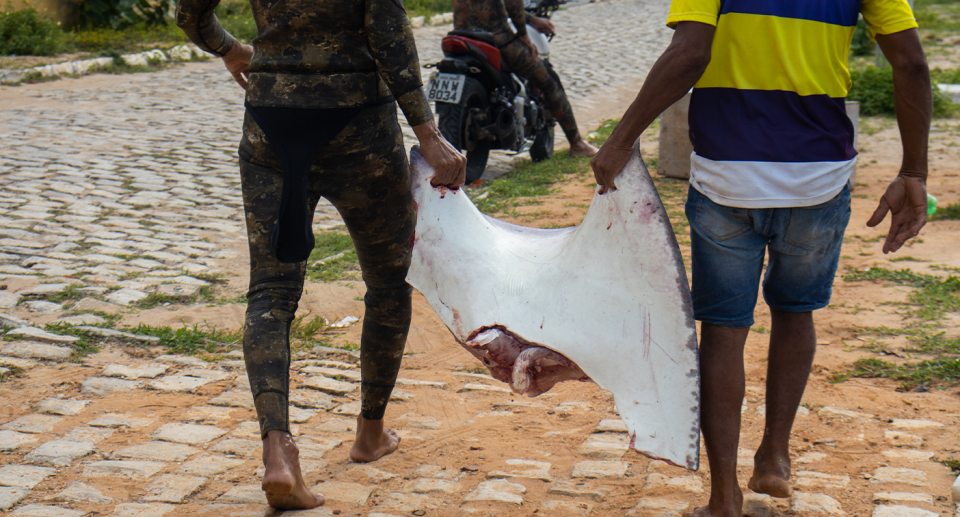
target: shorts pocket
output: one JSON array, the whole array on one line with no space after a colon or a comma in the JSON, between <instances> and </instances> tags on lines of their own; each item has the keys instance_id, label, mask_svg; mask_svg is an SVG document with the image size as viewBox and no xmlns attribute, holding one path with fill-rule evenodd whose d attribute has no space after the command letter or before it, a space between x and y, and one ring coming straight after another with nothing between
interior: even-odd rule
<instances>
[{"instance_id":1,"label":"shorts pocket","mask_svg":"<svg viewBox=\"0 0 960 517\"><path fill-rule=\"evenodd\" d=\"M741 235L751 230L752 226L748 209L724 206L715 203L695 189L691 188L688 200L687 214L691 225L711 239L718 242L725 241Z\"/></svg>"},{"instance_id":2,"label":"shorts pocket","mask_svg":"<svg viewBox=\"0 0 960 517\"><path fill-rule=\"evenodd\" d=\"M784 243L809 252L816 251L831 243L838 231L842 233L844 228L839 225L842 215L849 213L850 209L850 195L848 187L844 187L840 194L826 203L808 207L791 207L790 218L784 237Z\"/></svg>"}]
</instances>

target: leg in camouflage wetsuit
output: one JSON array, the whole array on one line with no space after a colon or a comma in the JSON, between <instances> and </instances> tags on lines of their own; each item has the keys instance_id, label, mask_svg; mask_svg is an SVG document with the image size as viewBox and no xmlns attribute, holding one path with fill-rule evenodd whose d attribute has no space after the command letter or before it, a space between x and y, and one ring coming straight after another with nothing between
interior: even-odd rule
<instances>
[{"instance_id":1,"label":"leg in camouflage wetsuit","mask_svg":"<svg viewBox=\"0 0 960 517\"><path fill-rule=\"evenodd\" d=\"M546 107L557 121L564 133L569 143L573 145L581 141L576 121L570 104L561 85L551 74L542 60L534 56L530 49L518 37L500 48L501 56L513 72L527 79L543 93Z\"/></svg>"},{"instance_id":2,"label":"leg in camouflage wetsuit","mask_svg":"<svg viewBox=\"0 0 960 517\"><path fill-rule=\"evenodd\" d=\"M411 289L405 280L411 257L410 245L415 226L409 171L394 102L381 106L364 109L319 153L307 180L311 216L320 196L329 200L340 213L354 241L367 291L365 298L366 309L361 340L362 418L381 421L399 369L411 317ZM262 435L274 430L289 431L288 406L290 350L289 331L303 287L306 263L281 263L275 257L270 240L280 200L283 179L279 158L262 130L248 114L244 122L244 136L240 148L242 185L250 249L251 275L244 335L244 354Z\"/></svg>"}]
</instances>

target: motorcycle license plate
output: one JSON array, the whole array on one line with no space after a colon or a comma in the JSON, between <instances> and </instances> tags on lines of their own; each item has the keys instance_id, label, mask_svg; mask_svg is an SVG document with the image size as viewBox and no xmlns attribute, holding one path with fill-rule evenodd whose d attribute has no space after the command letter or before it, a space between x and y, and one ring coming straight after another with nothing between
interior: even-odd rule
<instances>
[{"instance_id":1,"label":"motorcycle license plate","mask_svg":"<svg viewBox=\"0 0 960 517\"><path fill-rule=\"evenodd\" d=\"M466 77L464 75L441 73L436 72L429 77L427 92L428 100L433 101L451 103L458 103L460 99L464 86Z\"/></svg>"}]
</instances>

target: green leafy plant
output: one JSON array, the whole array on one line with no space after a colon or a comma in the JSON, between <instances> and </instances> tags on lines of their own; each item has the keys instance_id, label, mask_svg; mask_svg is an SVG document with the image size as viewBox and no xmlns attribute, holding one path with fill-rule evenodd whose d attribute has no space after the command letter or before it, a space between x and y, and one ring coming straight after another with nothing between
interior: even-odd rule
<instances>
[{"instance_id":1,"label":"green leafy plant","mask_svg":"<svg viewBox=\"0 0 960 517\"><path fill-rule=\"evenodd\" d=\"M23 9L23 10L7 12L0 12L0 55L21 55L50 56L56 54L60 49L62 36L62 32L56 24L47 17L41 15L33 8Z\"/></svg>"},{"instance_id":2,"label":"green leafy plant","mask_svg":"<svg viewBox=\"0 0 960 517\"><path fill-rule=\"evenodd\" d=\"M930 220L955 220L960 219L960 203L956 203L938 208L936 212L930 217Z\"/></svg>"},{"instance_id":3,"label":"green leafy plant","mask_svg":"<svg viewBox=\"0 0 960 517\"><path fill-rule=\"evenodd\" d=\"M452 12L452 0L405 0L404 7L407 13L408 17L424 16L428 16L441 13Z\"/></svg>"},{"instance_id":4,"label":"green leafy plant","mask_svg":"<svg viewBox=\"0 0 960 517\"><path fill-rule=\"evenodd\" d=\"M221 2L216 11L217 17L224 29L236 38L245 42L249 42L258 36L258 30L251 9L249 2L233 0L234 1Z\"/></svg>"},{"instance_id":5,"label":"green leafy plant","mask_svg":"<svg viewBox=\"0 0 960 517\"><path fill-rule=\"evenodd\" d=\"M862 17L860 17L855 30L851 45L851 54L855 56L861 56L874 55L876 48L875 43Z\"/></svg>"},{"instance_id":6,"label":"green leafy plant","mask_svg":"<svg viewBox=\"0 0 960 517\"><path fill-rule=\"evenodd\" d=\"M860 102L860 112L862 116L888 116L895 115L894 104L894 90L892 72L891 68L866 67L860 70L851 70L851 77L852 85L846 99ZM934 84L933 91L933 116L939 118L951 117L956 111L958 107Z\"/></svg>"},{"instance_id":7,"label":"green leafy plant","mask_svg":"<svg viewBox=\"0 0 960 517\"><path fill-rule=\"evenodd\" d=\"M176 0L84 0L81 11L81 17L85 25L92 27L110 27L114 29L122 29L142 23L146 25L163 24L166 19L172 19L176 5Z\"/></svg>"}]
</instances>

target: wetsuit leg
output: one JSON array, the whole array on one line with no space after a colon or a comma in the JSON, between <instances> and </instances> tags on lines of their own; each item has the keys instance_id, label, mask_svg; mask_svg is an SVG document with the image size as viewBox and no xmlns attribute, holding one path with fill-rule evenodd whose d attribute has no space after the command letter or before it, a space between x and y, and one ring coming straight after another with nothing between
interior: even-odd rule
<instances>
[{"instance_id":1,"label":"wetsuit leg","mask_svg":"<svg viewBox=\"0 0 960 517\"><path fill-rule=\"evenodd\" d=\"M276 258L272 239L283 190L283 176L280 159L248 113L244 120L244 136L240 146L240 169L250 256L250 280L243 338L244 357L262 436L271 430L289 431L288 408L290 356L289 343L289 330L297 309L303 286L306 262L283 263ZM311 218L317 199L314 195L308 203Z\"/></svg>"},{"instance_id":2,"label":"wetsuit leg","mask_svg":"<svg viewBox=\"0 0 960 517\"><path fill-rule=\"evenodd\" d=\"M394 103L383 106L364 110L322 151L318 161L323 171L311 188L330 201L338 210L353 238L367 291L364 300L366 308L361 338L362 416L370 420L382 419L400 367L410 323L412 289L405 280L409 268L416 218L411 191L409 166Z\"/></svg>"},{"instance_id":3,"label":"wetsuit leg","mask_svg":"<svg viewBox=\"0 0 960 517\"><path fill-rule=\"evenodd\" d=\"M396 114L396 107L393 103L362 111L321 151L308 177L308 203L311 219L319 196L323 195L337 207L353 238L368 291L365 300L366 309L361 340L362 412L366 419L381 419L399 370L410 321L412 289L404 281L410 262L410 249L415 223L408 166ZM244 353L262 434L272 430L288 430L289 330L303 286L306 263L285 264L278 261L273 253L270 237L282 193L282 175L280 161L261 130L249 116L245 119L244 136L240 150L242 180L250 248L251 274L248 309L244 334Z\"/></svg>"},{"instance_id":4,"label":"wetsuit leg","mask_svg":"<svg viewBox=\"0 0 960 517\"><path fill-rule=\"evenodd\" d=\"M574 143L580 139L576 121L570 104L563 89L540 59L533 56L529 48L518 39L514 40L500 48L502 58L508 65L513 72L527 79L543 93L546 107L553 115L564 132L569 142Z\"/></svg>"}]
</instances>

